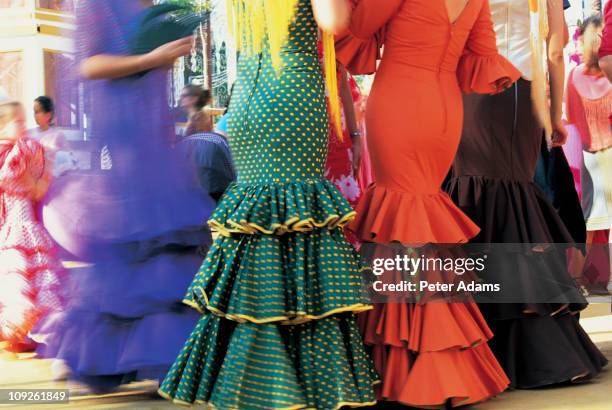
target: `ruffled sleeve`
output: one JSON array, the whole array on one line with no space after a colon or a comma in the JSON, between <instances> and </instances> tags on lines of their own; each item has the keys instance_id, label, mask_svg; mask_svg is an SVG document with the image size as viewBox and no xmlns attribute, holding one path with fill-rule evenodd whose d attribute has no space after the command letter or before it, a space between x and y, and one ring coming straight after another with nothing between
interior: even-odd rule
<instances>
[{"instance_id":1,"label":"ruffled sleeve","mask_svg":"<svg viewBox=\"0 0 612 410\"><path fill-rule=\"evenodd\" d=\"M377 62L381 57L381 51L385 38L385 29L388 22L397 11L403 0L352 0L353 7L350 26L347 32L336 37L336 56L339 62L343 64L351 74L370 74L376 72Z\"/></svg>"},{"instance_id":2,"label":"ruffled sleeve","mask_svg":"<svg viewBox=\"0 0 612 410\"><path fill-rule=\"evenodd\" d=\"M479 16L472 29L466 45L464 53L459 62L457 70L458 81L463 92L468 93L493 94L501 92L507 88L521 77L521 72L506 59L497 52L496 37L493 27L488 0L484 0Z\"/></svg>"}]
</instances>

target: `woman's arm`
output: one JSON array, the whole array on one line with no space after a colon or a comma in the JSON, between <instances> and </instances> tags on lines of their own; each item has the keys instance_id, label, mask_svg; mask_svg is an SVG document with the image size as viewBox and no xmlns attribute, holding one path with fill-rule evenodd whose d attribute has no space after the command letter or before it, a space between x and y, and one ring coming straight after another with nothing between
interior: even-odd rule
<instances>
[{"instance_id":1,"label":"woman's arm","mask_svg":"<svg viewBox=\"0 0 612 410\"><path fill-rule=\"evenodd\" d=\"M603 57L600 61L600 66L603 71L611 83L612 81L612 55L610 55Z\"/></svg>"},{"instance_id":2,"label":"woman's arm","mask_svg":"<svg viewBox=\"0 0 612 410\"><path fill-rule=\"evenodd\" d=\"M335 34L339 34L348 29L350 21L351 9L349 2L349 0L311 0L311 3L315 18L319 27L324 31Z\"/></svg>"},{"instance_id":3,"label":"woman's arm","mask_svg":"<svg viewBox=\"0 0 612 410\"><path fill-rule=\"evenodd\" d=\"M564 57L565 35L565 23L562 0L547 0L548 6L548 12L549 34L547 40L548 51L547 60L550 83L551 115L553 130L553 141L554 145L562 145L565 141L567 137L567 132L563 125L562 118L565 71Z\"/></svg>"},{"instance_id":4,"label":"woman's arm","mask_svg":"<svg viewBox=\"0 0 612 410\"><path fill-rule=\"evenodd\" d=\"M171 66L177 58L187 55L191 52L193 38L191 36L165 44L146 54L125 56L121 55L98 54L85 59L80 66L80 74L87 79L113 79L125 77L144 71L165 66Z\"/></svg>"},{"instance_id":5,"label":"woman's arm","mask_svg":"<svg viewBox=\"0 0 612 410\"><path fill-rule=\"evenodd\" d=\"M342 105L344 109L345 118L348 130L352 141L353 163L353 172L354 176L357 176L361 161L361 139L360 130L357 123L355 111L355 105L349 83L348 74L345 68L339 65L340 74L341 72L340 95Z\"/></svg>"}]
</instances>

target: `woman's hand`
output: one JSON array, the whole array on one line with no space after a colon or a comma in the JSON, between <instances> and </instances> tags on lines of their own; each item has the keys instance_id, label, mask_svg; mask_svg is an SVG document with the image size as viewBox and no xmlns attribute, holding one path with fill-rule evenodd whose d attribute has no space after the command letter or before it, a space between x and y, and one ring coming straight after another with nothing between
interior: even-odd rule
<instances>
[{"instance_id":1,"label":"woman's hand","mask_svg":"<svg viewBox=\"0 0 612 410\"><path fill-rule=\"evenodd\" d=\"M193 44L193 36L189 36L163 45L148 53L145 57L148 61L150 68L154 68L172 66L176 59L190 54Z\"/></svg>"},{"instance_id":2,"label":"woman's hand","mask_svg":"<svg viewBox=\"0 0 612 410\"><path fill-rule=\"evenodd\" d=\"M568 137L568 133L562 120L552 122L552 126L553 130L551 139L552 141L552 147L560 147L566 143Z\"/></svg>"},{"instance_id":3,"label":"woman's hand","mask_svg":"<svg viewBox=\"0 0 612 410\"><path fill-rule=\"evenodd\" d=\"M311 3L315 19L320 29L327 32L335 34L340 34L344 32L348 29L350 23L351 7L349 0L311 0Z\"/></svg>"}]
</instances>

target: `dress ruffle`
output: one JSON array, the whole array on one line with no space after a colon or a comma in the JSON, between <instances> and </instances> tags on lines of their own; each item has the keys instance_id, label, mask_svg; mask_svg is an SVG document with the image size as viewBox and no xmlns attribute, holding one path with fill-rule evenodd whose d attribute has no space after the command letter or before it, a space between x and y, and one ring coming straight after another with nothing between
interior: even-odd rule
<instances>
[{"instance_id":1,"label":"dress ruffle","mask_svg":"<svg viewBox=\"0 0 612 410\"><path fill-rule=\"evenodd\" d=\"M308 232L318 228L327 228L332 229L344 226L354 218L355 212L337 190L332 183L322 177L316 179L284 183L278 183L245 185L235 183L231 185L209 221L211 229L225 236L229 236L233 234L273 234L278 235L289 232Z\"/></svg>"},{"instance_id":2,"label":"dress ruffle","mask_svg":"<svg viewBox=\"0 0 612 410\"><path fill-rule=\"evenodd\" d=\"M494 178L483 176L459 176L451 179L447 185L446 190L455 203L471 217L483 229L474 240L483 243L525 243L529 244L550 243L573 243L572 237L565 227L557 212L547 199L543 191L533 182L514 181L503 178Z\"/></svg>"},{"instance_id":3,"label":"dress ruffle","mask_svg":"<svg viewBox=\"0 0 612 410\"><path fill-rule=\"evenodd\" d=\"M520 295L524 303L486 303L479 306L495 336L490 340L490 346L511 380L511 386L518 388L532 388L587 379L598 374L607 361L580 326L573 313L587 307L586 301L578 291L568 271L566 258L562 247L558 246L550 252L509 254L505 255L498 252L487 260L487 269L479 274L488 282L498 282L504 288L508 287L512 295ZM453 199L482 229L480 235L473 239L477 243L538 244L554 243L571 244L573 240L556 211L548 201L541 189L531 182L481 176L464 175L450 179L447 189ZM544 300L555 301L550 303L529 303ZM512 258L511 264L503 258Z\"/></svg>"},{"instance_id":4,"label":"dress ruffle","mask_svg":"<svg viewBox=\"0 0 612 410\"><path fill-rule=\"evenodd\" d=\"M483 56L471 53L463 54L457 69L457 75L461 89L464 93L497 94L505 89L499 86L503 83L509 85L518 80L521 76L520 71L501 55L497 54L489 56Z\"/></svg>"},{"instance_id":5,"label":"dress ruffle","mask_svg":"<svg viewBox=\"0 0 612 410\"><path fill-rule=\"evenodd\" d=\"M377 186L373 184L367 190L357 208L357 218L349 227L361 240L380 243L400 242L404 244L451 243L465 243L479 232L479 228L466 216L459 210L445 192L440 192L433 194L414 194Z\"/></svg>"},{"instance_id":6,"label":"dress ruffle","mask_svg":"<svg viewBox=\"0 0 612 410\"><path fill-rule=\"evenodd\" d=\"M199 317L198 313L180 303L185 291L203 259L192 250L183 250L174 252L162 252L137 263L128 264L120 263L99 264L79 269L72 277L70 308L63 314L55 315L39 324L34 330L35 337L43 337L45 345L40 346L37 353L41 356L61 359L67 363L76 378L97 387L110 388L126 382L148 378L161 378L169 368Z\"/></svg>"},{"instance_id":7,"label":"dress ruffle","mask_svg":"<svg viewBox=\"0 0 612 410\"><path fill-rule=\"evenodd\" d=\"M277 324L237 323L209 314L201 318L160 388L161 395L179 404L208 403L211 407L221 409L259 410L264 408L287 409L312 409L333 410L349 405L374 405L371 395L374 372L364 348L353 316L349 314L331 317L295 326L284 326Z\"/></svg>"},{"instance_id":8,"label":"dress ruffle","mask_svg":"<svg viewBox=\"0 0 612 410\"><path fill-rule=\"evenodd\" d=\"M140 318L125 318L108 315L102 315L92 310L70 310L67 315L56 317L36 330L36 334L46 336L45 345L41 345L37 352L40 356L57 358L63 360L69 365L73 377L100 388L113 388L120 384L143 379L161 379L177 355L182 344L198 319L198 313L184 306L177 305L172 309L150 313Z\"/></svg>"},{"instance_id":9,"label":"dress ruffle","mask_svg":"<svg viewBox=\"0 0 612 410\"><path fill-rule=\"evenodd\" d=\"M158 191L151 191L134 193L113 179L113 175L106 175L102 172L83 174L78 173L65 175L52 184L43 204L42 214L45 227L57 243L80 260L106 262L110 258L117 259L126 255L135 258L144 258L149 253L166 245L177 245L190 246L203 244L210 235L202 226L210 214L213 204L211 199L194 187L178 187L174 189L170 186L160 185Z\"/></svg>"},{"instance_id":10,"label":"dress ruffle","mask_svg":"<svg viewBox=\"0 0 612 410\"><path fill-rule=\"evenodd\" d=\"M569 382L579 382L591 379L601 372L602 368L607 365L608 361L591 340L579 323L577 317L568 313L561 313L553 316L525 315L522 319L502 320L490 320L490 326L495 335L490 342L490 346L511 380L513 387L527 389Z\"/></svg>"},{"instance_id":11,"label":"dress ruffle","mask_svg":"<svg viewBox=\"0 0 612 410\"><path fill-rule=\"evenodd\" d=\"M349 32L336 36L336 40L335 44L336 50L336 58L352 75L366 75L374 73L377 68L377 62L381 57L381 48L384 42L384 28L368 39L359 39Z\"/></svg>"},{"instance_id":12,"label":"dress ruffle","mask_svg":"<svg viewBox=\"0 0 612 410\"><path fill-rule=\"evenodd\" d=\"M414 406L442 406L450 399L453 407L480 402L498 394L505 390L509 382L486 343L492 335L477 307L471 303L449 303L403 304L393 303L375 306L374 310L360 316L360 325L366 344L371 346L376 368L382 376L383 382L379 393L382 398Z\"/></svg>"},{"instance_id":13,"label":"dress ruffle","mask_svg":"<svg viewBox=\"0 0 612 410\"><path fill-rule=\"evenodd\" d=\"M296 323L319 319L334 314L347 311L359 312L372 308L365 304L361 289L360 268L355 250L345 239L341 230L321 229L307 234L296 233L291 235L249 235L242 238L221 238L216 241L188 291L184 302L203 312L208 311L238 322L267 323L271 322Z\"/></svg>"}]
</instances>

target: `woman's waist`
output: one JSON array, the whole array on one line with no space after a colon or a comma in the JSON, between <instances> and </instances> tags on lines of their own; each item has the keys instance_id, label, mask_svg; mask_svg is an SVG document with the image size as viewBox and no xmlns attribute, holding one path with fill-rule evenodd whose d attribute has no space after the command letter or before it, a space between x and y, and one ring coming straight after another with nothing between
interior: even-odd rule
<instances>
[{"instance_id":1,"label":"woman's waist","mask_svg":"<svg viewBox=\"0 0 612 410\"><path fill-rule=\"evenodd\" d=\"M450 80L458 85L456 66L447 64L441 64L430 62L408 61L403 61L399 59L393 59L383 59L377 71L377 78L381 77L392 76L399 79L413 79L417 81L438 81L441 79Z\"/></svg>"}]
</instances>

